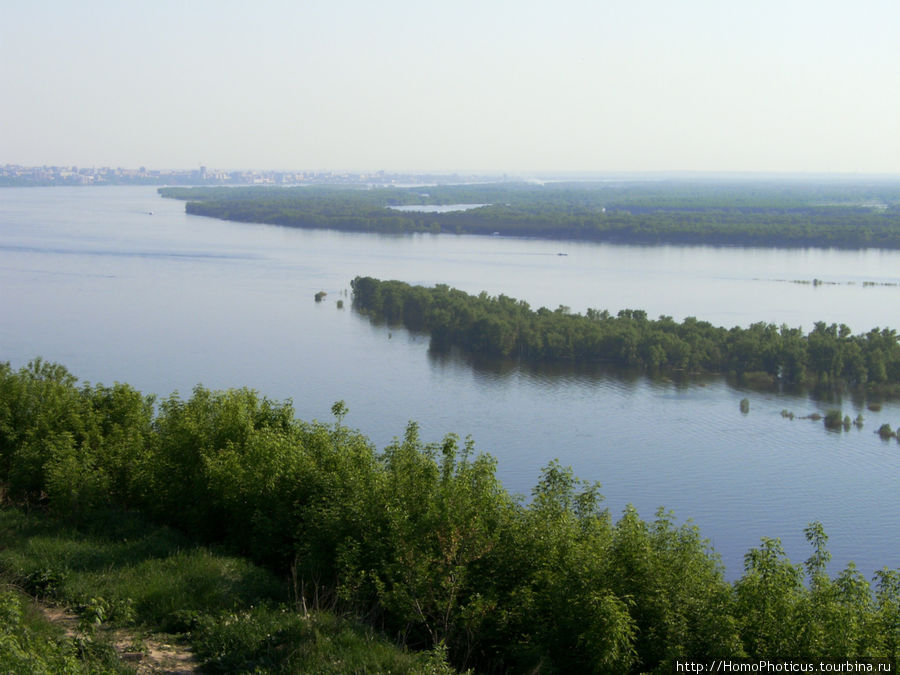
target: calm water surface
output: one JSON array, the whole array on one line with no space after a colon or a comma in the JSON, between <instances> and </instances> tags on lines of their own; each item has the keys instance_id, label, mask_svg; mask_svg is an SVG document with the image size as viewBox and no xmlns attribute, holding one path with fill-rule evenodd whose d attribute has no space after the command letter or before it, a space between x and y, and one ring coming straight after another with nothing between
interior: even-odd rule
<instances>
[{"instance_id":1,"label":"calm water surface","mask_svg":"<svg viewBox=\"0 0 900 675\"><path fill-rule=\"evenodd\" d=\"M834 574L852 558L868 577L876 568L900 566L900 443L880 441L873 432L882 422L900 426L900 404L890 403L871 413L862 401L838 401L846 414L866 416L864 429L828 434L819 422L782 419L782 408L803 415L836 406L810 397L738 390L719 379L687 384L573 371L537 371L431 355L425 337L371 323L349 310L349 281L358 274L425 284L444 283L472 292L501 293L551 308L646 309L651 316L695 317L728 327L762 321L811 328L815 320L848 324L856 333L878 326L900 327L897 312L900 288L883 284L900 284L900 252L722 248L671 246L645 247L445 235L387 236L338 233L232 223L185 215L183 202L160 199L152 188L113 187L0 189L0 358L20 367L36 355L62 363L82 379L94 382L126 381L146 392L188 394L196 383L218 388L248 385L273 398L292 398L299 418L327 420L332 402L343 398L351 410L345 421L368 435L379 448L401 435L408 420L419 421L425 439L438 441L447 432L473 436L477 448L498 457L498 474L509 491L528 495L543 466L556 457L583 478L598 481L614 515L631 502L649 519L660 505L696 522L722 556L731 579L741 573L743 555L764 536L781 537L794 562L809 556L801 531L811 520L822 520L830 537ZM752 402L749 415L739 413L739 401L746 396ZM314 293L327 291L325 302L314 303Z\"/></svg>"}]
</instances>

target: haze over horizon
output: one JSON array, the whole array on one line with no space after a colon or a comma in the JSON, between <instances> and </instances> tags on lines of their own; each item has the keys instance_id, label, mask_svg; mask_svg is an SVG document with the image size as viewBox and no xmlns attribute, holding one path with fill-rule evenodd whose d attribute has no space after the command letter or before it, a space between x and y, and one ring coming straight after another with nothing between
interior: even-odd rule
<instances>
[{"instance_id":1,"label":"haze over horizon","mask_svg":"<svg viewBox=\"0 0 900 675\"><path fill-rule=\"evenodd\" d=\"M394 0L376 4L349 0L243 3L233 1L141 4L90 0L74 3L52 0L42 3L6 2L0 34L0 91L0 164L189 168L198 166L282 170L315 169L502 172L673 172L900 173L900 43L893 34L900 21L900 4L887 0L863 0L857 3L760 0L754 3L633 1L489 2L466 0L440 5Z\"/></svg>"}]
</instances>

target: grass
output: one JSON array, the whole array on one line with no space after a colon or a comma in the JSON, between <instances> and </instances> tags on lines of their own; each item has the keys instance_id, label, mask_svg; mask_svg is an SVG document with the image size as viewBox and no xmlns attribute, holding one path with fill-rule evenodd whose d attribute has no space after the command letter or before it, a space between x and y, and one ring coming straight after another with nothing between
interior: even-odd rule
<instances>
[{"instance_id":1,"label":"grass","mask_svg":"<svg viewBox=\"0 0 900 675\"><path fill-rule=\"evenodd\" d=\"M314 674L379 673L417 674L422 673L451 673L441 653L405 653L370 630L358 624L345 621L328 612L313 612L305 616L282 607L263 606L200 620L198 628L198 653L210 669L225 672L242 672L253 671Z\"/></svg>"},{"instance_id":2,"label":"grass","mask_svg":"<svg viewBox=\"0 0 900 675\"><path fill-rule=\"evenodd\" d=\"M105 640L97 638L75 639L67 637L61 628L52 624L46 619L30 597L11 586L3 585L0 589L0 665L5 673L107 673L111 674L134 673L133 668L121 662L112 646Z\"/></svg>"},{"instance_id":3,"label":"grass","mask_svg":"<svg viewBox=\"0 0 900 675\"><path fill-rule=\"evenodd\" d=\"M0 509L0 578L41 601L66 606L80 615L82 626L128 628L141 635L159 632L178 635L189 644L206 671L278 673L451 673L441 652L409 653L358 622L326 612L298 612L291 605L289 583L245 559L193 543L175 530L151 525L135 513L100 512L77 524L65 523L39 513L26 514L17 509ZM106 651L89 660L68 640L56 638L43 641L57 647L63 661L44 669L51 672L130 672ZM28 628L8 608L4 626L19 635L18 644L29 645L24 653L30 658L41 658L29 636L54 629L36 622ZM94 631L96 650L102 651L101 631ZM6 594L3 606L13 607Z\"/></svg>"}]
</instances>

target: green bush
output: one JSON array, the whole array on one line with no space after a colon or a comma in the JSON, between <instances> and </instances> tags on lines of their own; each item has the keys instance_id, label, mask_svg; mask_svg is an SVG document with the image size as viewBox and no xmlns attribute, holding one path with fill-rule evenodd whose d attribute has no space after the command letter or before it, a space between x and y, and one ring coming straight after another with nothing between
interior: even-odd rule
<instances>
[{"instance_id":1,"label":"green bush","mask_svg":"<svg viewBox=\"0 0 900 675\"><path fill-rule=\"evenodd\" d=\"M49 673L64 675L80 675L84 673L112 674L132 672L130 668L123 665L110 645L98 640L90 639L75 640L63 637L60 631L48 623L32 605L30 600L13 591L0 589L0 667L4 673Z\"/></svg>"},{"instance_id":2,"label":"green bush","mask_svg":"<svg viewBox=\"0 0 900 675\"><path fill-rule=\"evenodd\" d=\"M140 622L209 636L208 659L224 668L260 667L277 657L277 668L300 668L283 651L294 635L323 635L320 624L300 620L308 609L330 608L366 616L406 646L428 652L415 667L444 668L444 654L454 665L498 672L664 672L679 660L743 656L754 658L897 656L900 588L896 572L884 570L874 593L852 566L829 579L824 532L815 524L807 533L815 553L803 567L788 562L778 540L767 540L747 555L744 575L732 585L725 581L719 559L691 524L678 526L664 510L646 522L630 506L616 522L603 506L598 484L578 481L569 469L550 462L527 503L510 496L497 481L495 460L451 435L439 443L424 443L412 422L403 437L378 454L368 439L342 425L347 406L335 403L333 425L296 421L290 404L271 401L250 390L211 391L198 386L186 401L175 394L161 401L154 415L151 400L124 385L79 388L64 368L37 361L17 373L0 365L0 485L9 498L30 507L44 503L73 529L65 542L35 527L24 550L0 549L0 563L34 594L66 599L102 621ZM339 628L322 640L321 672L350 666L331 648L346 631ZM241 559L212 552L217 545L247 555L269 572ZM144 530L144 517L177 528ZM838 410L829 411L825 424L845 424ZM648 319L634 312L627 319L635 330ZM3 527L10 532L26 526L12 518ZM303 611L298 614L277 609L282 602ZM879 433L894 435L886 424Z\"/></svg>"},{"instance_id":3,"label":"green bush","mask_svg":"<svg viewBox=\"0 0 900 675\"><path fill-rule=\"evenodd\" d=\"M843 425L843 415L841 410L837 409L831 409L826 412L824 419L824 425L827 429L834 430L840 430Z\"/></svg>"}]
</instances>

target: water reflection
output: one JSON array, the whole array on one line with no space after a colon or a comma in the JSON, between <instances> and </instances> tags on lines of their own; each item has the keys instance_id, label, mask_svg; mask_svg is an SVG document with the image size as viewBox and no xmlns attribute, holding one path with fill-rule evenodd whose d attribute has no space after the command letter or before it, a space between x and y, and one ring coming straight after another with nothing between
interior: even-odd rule
<instances>
[{"instance_id":1,"label":"water reflection","mask_svg":"<svg viewBox=\"0 0 900 675\"><path fill-rule=\"evenodd\" d=\"M699 387L723 385L735 392L749 392L778 398L795 405L811 402L816 409L825 406L842 409L846 404L855 411L879 412L887 400L883 394L869 393L861 389L839 390L829 385L809 387L766 378L740 377L730 374L693 374L680 371L649 372L636 368L601 362L549 361L496 357L468 353L455 346L439 347L432 343L428 332L411 330L403 325L370 316L354 307L352 311L354 315L393 336L400 336L410 342L428 344L427 355L432 369L442 371L471 370L477 379L488 381L515 379L542 385L602 386L622 391L632 389L639 384L660 392L673 391L689 392Z\"/></svg>"}]
</instances>

